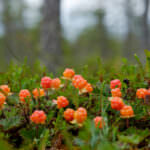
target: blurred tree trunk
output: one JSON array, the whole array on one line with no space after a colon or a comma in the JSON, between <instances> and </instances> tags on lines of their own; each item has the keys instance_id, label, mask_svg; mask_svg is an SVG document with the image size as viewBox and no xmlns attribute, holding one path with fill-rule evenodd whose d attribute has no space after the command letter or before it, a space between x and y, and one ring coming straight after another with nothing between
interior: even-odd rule
<instances>
[{"instance_id":1,"label":"blurred tree trunk","mask_svg":"<svg viewBox=\"0 0 150 150\"><path fill-rule=\"evenodd\" d=\"M148 44L150 44L149 39L150 41L149 34L149 25L148 21L149 7L149 0L143 0L144 4L144 9L143 18L142 22L143 22L142 28L143 26L143 36L144 44L144 48L149 49L150 49L150 45Z\"/></svg>"},{"instance_id":2,"label":"blurred tree trunk","mask_svg":"<svg viewBox=\"0 0 150 150\"><path fill-rule=\"evenodd\" d=\"M43 56L42 58L45 64L48 68L50 70L54 72L56 72L55 71L62 61L61 40L60 23L60 0L44 0L44 4L42 12L43 17L42 26L41 41L42 47L43 53L42 51Z\"/></svg>"}]
</instances>

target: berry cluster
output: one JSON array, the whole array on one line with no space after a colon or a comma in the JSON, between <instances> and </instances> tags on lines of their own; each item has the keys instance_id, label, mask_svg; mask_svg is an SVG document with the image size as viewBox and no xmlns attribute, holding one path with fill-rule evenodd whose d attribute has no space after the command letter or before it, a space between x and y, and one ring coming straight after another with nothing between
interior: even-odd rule
<instances>
[{"instance_id":1,"label":"berry cluster","mask_svg":"<svg viewBox=\"0 0 150 150\"><path fill-rule=\"evenodd\" d=\"M134 116L134 113L132 107L124 104L122 97L121 99L122 95L121 90L121 85L122 85L120 80L118 79L114 79L116 80L112 80L110 83L111 92L112 96L110 99L111 104L111 108L115 110L120 111L120 116L123 118L129 118ZM144 92L143 88L141 92L141 90L138 90L138 95L139 93L141 97L142 94L142 97Z\"/></svg>"}]
</instances>

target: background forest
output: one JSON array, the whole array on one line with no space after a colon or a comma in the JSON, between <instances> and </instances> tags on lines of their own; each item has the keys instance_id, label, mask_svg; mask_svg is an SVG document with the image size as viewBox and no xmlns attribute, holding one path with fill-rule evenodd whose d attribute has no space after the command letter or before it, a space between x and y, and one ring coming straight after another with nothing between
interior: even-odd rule
<instances>
[{"instance_id":1,"label":"background forest","mask_svg":"<svg viewBox=\"0 0 150 150\"><path fill-rule=\"evenodd\" d=\"M21 64L26 59L28 64L33 67L36 62L40 61L41 65L45 65L50 70L54 72L59 68L66 66L70 67L81 66L87 64L93 68L98 57L101 57L103 61L106 65L110 63L119 66L121 61L121 57L127 57L133 63L133 54L136 53L144 62L144 49L150 49L150 23L149 0L99 0L93 0L90 2L87 0L33 0L0 0L0 71L6 70L11 61Z\"/></svg>"}]
</instances>

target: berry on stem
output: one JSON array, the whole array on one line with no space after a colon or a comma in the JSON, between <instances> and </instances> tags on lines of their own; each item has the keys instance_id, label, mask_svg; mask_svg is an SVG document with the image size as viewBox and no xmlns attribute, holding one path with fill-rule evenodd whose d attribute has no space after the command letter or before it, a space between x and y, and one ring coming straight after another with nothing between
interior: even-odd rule
<instances>
[{"instance_id":1,"label":"berry on stem","mask_svg":"<svg viewBox=\"0 0 150 150\"><path fill-rule=\"evenodd\" d=\"M104 127L105 123L103 117L99 116L98 116L94 118L95 127L97 128L97 127L101 129Z\"/></svg>"},{"instance_id":2,"label":"berry on stem","mask_svg":"<svg viewBox=\"0 0 150 150\"><path fill-rule=\"evenodd\" d=\"M38 124L44 124L46 120L47 117L46 116L45 112L40 110L35 110L37 111L34 111L30 117L30 119L33 123Z\"/></svg>"},{"instance_id":3,"label":"berry on stem","mask_svg":"<svg viewBox=\"0 0 150 150\"><path fill-rule=\"evenodd\" d=\"M8 95L10 93L10 89L8 85L1 85L0 88L2 91L3 93L4 91L4 94Z\"/></svg>"},{"instance_id":4,"label":"berry on stem","mask_svg":"<svg viewBox=\"0 0 150 150\"><path fill-rule=\"evenodd\" d=\"M60 88L61 82L62 81L58 78L56 78L52 80L52 88L56 89Z\"/></svg>"},{"instance_id":5,"label":"berry on stem","mask_svg":"<svg viewBox=\"0 0 150 150\"><path fill-rule=\"evenodd\" d=\"M122 97L122 94L120 88L116 88L111 90L112 97Z\"/></svg>"},{"instance_id":6,"label":"berry on stem","mask_svg":"<svg viewBox=\"0 0 150 150\"><path fill-rule=\"evenodd\" d=\"M129 118L134 116L134 112L131 106L126 105L120 110L120 114L122 118Z\"/></svg>"},{"instance_id":7,"label":"berry on stem","mask_svg":"<svg viewBox=\"0 0 150 150\"><path fill-rule=\"evenodd\" d=\"M64 116L65 120L70 121L72 121L74 118L74 113L75 111L73 109L69 108L64 111Z\"/></svg>"},{"instance_id":8,"label":"berry on stem","mask_svg":"<svg viewBox=\"0 0 150 150\"><path fill-rule=\"evenodd\" d=\"M62 96L58 96L60 97L57 97L57 105L58 109L64 108L68 106L69 104L69 102L66 97Z\"/></svg>"},{"instance_id":9,"label":"berry on stem","mask_svg":"<svg viewBox=\"0 0 150 150\"><path fill-rule=\"evenodd\" d=\"M112 109L119 110L121 110L124 106L123 100L121 98L117 97L113 97L111 100L111 105Z\"/></svg>"},{"instance_id":10,"label":"berry on stem","mask_svg":"<svg viewBox=\"0 0 150 150\"><path fill-rule=\"evenodd\" d=\"M79 124L82 124L87 118L87 112L85 108L79 107L81 108L79 108L75 111L74 116L75 121Z\"/></svg>"},{"instance_id":11,"label":"berry on stem","mask_svg":"<svg viewBox=\"0 0 150 150\"><path fill-rule=\"evenodd\" d=\"M27 100L25 99L30 99L31 95L29 91L30 90L24 89L20 91L19 96L21 102L25 102Z\"/></svg>"},{"instance_id":12,"label":"berry on stem","mask_svg":"<svg viewBox=\"0 0 150 150\"><path fill-rule=\"evenodd\" d=\"M4 94L2 93L0 93L0 108L2 108L2 107L5 102L6 98Z\"/></svg>"},{"instance_id":13,"label":"berry on stem","mask_svg":"<svg viewBox=\"0 0 150 150\"><path fill-rule=\"evenodd\" d=\"M41 81L41 85L43 89L46 89L51 88L52 83L52 79L49 77L46 76L42 78Z\"/></svg>"},{"instance_id":14,"label":"berry on stem","mask_svg":"<svg viewBox=\"0 0 150 150\"><path fill-rule=\"evenodd\" d=\"M144 99L147 92L147 89L143 88L140 88L139 90L138 88L136 94L137 98L142 99Z\"/></svg>"},{"instance_id":15,"label":"berry on stem","mask_svg":"<svg viewBox=\"0 0 150 150\"><path fill-rule=\"evenodd\" d=\"M37 99L40 97L42 97L46 95L44 89L38 88L40 89L36 88L32 91L32 93L34 98Z\"/></svg>"},{"instance_id":16,"label":"berry on stem","mask_svg":"<svg viewBox=\"0 0 150 150\"><path fill-rule=\"evenodd\" d=\"M64 72L63 73L64 78L67 79L72 79L75 74L74 70L69 68L66 68Z\"/></svg>"},{"instance_id":17,"label":"berry on stem","mask_svg":"<svg viewBox=\"0 0 150 150\"><path fill-rule=\"evenodd\" d=\"M110 83L110 88L112 89L117 88L121 88L121 84L122 85L119 79L114 79L116 80L112 80Z\"/></svg>"}]
</instances>

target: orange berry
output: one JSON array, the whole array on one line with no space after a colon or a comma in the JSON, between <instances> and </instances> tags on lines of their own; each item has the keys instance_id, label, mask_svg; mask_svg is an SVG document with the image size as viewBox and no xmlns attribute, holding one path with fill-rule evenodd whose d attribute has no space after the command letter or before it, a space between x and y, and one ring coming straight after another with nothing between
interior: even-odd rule
<instances>
[{"instance_id":1,"label":"orange berry","mask_svg":"<svg viewBox=\"0 0 150 150\"><path fill-rule=\"evenodd\" d=\"M72 109L69 108L65 110L64 113L64 118L68 121L72 121L74 118L74 112L76 112Z\"/></svg>"},{"instance_id":2,"label":"orange berry","mask_svg":"<svg viewBox=\"0 0 150 150\"><path fill-rule=\"evenodd\" d=\"M30 120L36 124L44 124L46 120L47 116L46 118L46 115L44 111L37 110L35 111L34 111L30 117Z\"/></svg>"},{"instance_id":3,"label":"orange berry","mask_svg":"<svg viewBox=\"0 0 150 150\"><path fill-rule=\"evenodd\" d=\"M121 88L121 83L119 79L114 79L116 80L112 80L110 83L110 88L112 89L117 88Z\"/></svg>"},{"instance_id":4,"label":"orange berry","mask_svg":"<svg viewBox=\"0 0 150 150\"><path fill-rule=\"evenodd\" d=\"M0 107L3 105L6 99L5 95L2 93L0 93Z\"/></svg>"},{"instance_id":5,"label":"orange berry","mask_svg":"<svg viewBox=\"0 0 150 150\"><path fill-rule=\"evenodd\" d=\"M91 93L93 90L93 88L91 84L89 83L87 83L85 87L85 90L89 93Z\"/></svg>"},{"instance_id":6,"label":"orange berry","mask_svg":"<svg viewBox=\"0 0 150 150\"><path fill-rule=\"evenodd\" d=\"M35 88L32 92L34 98L37 99L38 97L42 97L45 96L45 92L44 89L39 89L41 88L37 89L39 88Z\"/></svg>"},{"instance_id":7,"label":"orange berry","mask_svg":"<svg viewBox=\"0 0 150 150\"><path fill-rule=\"evenodd\" d=\"M87 112L85 108L80 107L80 108L77 109L74 114L74 119L75 119L77 123L83 123L87 118Z\"/></svg>"},{"instance_id":8,"label":"orange berry","mask_svg":"<svg viewBox=\"0 0 150 150\"><path fill-rule=\"evenodd\" d=\"M136 94L137 98L142 99L144 99L145 96L147 92L148 91L144 88L140 88L139 90L138 88Z\"/></svg>"},{"instance_id":9,"label":"orange berry","mask_svg":"<svg viewBox=\"0 0 150 150\"><path fill-rule=\"evenodd\" d=\"M121 98L117 97L113 97L111 100L111 105L112 109L119 110L121 110L124 106L123 100Z\"/></svg>"},{"instance_id":10,"label":"orange berry","mask_svg":"<svg viewBox=\"0 0 150 150\"><path fill-rule=\"evenodd\" d=\"M112 97L122 97L122 94L120 88L116 88L111 90Z\"/></svg>"},{"instance_id":11,"label":"orange berry","mask_svg":"<svg viewBox=\"0 0 150 150\"><path fill-rule=\"evenodd\" d=\"M74 70L72 69L66 68L64 72L63 71L63 76L68 79L72 79L75 74Z\"/></svg>"},{"instance_id":12,"label":"orange berry","mask_svg":"<svg viewBox=\"0 0 150 150\"><path fill-rule=\"evenodd\" d=\"M62 96L58 96L60 97L57 97L57 106L59 109L62 108L67 107L69 104L69 102L66 97Z\"/></svg>"},{"instance_id":13,"label":"orange berry","mask_svg":"<svg viewBox=\"0 0 150 150\"><path fill-rule=\"evenodd\" d=\"M134 116L134 112L131 106L126 105L120 110L120 114L122 118L129 118Z\"/></svg>"},{"instance_id":14,"label":"orange berry","mask_svg":"<svg viewBox=\"0 0 150 150\"><path fill-rule=\"evenodd\" d=\"M52 79L50 77L46 77L46 76L41 79L41 84L42 88L46 89L51 88L52 83Z\"/></svg>"},{"instance_id":15,"label":"orange berry","mask_svg":"<svg viewBox=\"0 0 150 150\"><path fill-rule=\"evenodd\" d=\"M24 89L20 91L19 95L20 101L25 102L27 98L28 100L31 96L30 92L28 91L30 90Z\"/></svg>"},{"instance_id":16,"label":"orange berry","mask_svg":"<svg viewBox=\"0 0 150 150\"><path fill-rule=\"evenodd\" d=\"M0 88L2 91L2 93L3 91L5 95L6 94L10 93L10 89L8 85L1 85Z\"/></svg>"},{"instance_id":17,"label":"orange berry","mask_svg":"<svg viewBox=\"0 0 150 150\"><path fill-rule=\"evenodd\" d=\"M58 78L56 78L52 80L52 88L58 89L59 88L61 84L61 80Z\"/></svg>"},{"instance_id":18,"label":"orange berry","mask_svg":"<svg viewBox=\"0 0 150 150\"><path fill-rule=\"evenodd\" d=\"M104 127L105 123L103 117L98 116L94 118L95 127L97 128L97 127L101 129L102 128Z\"/></svg>"},{"instance_id":19,"label":"orange berry","mask_svg":"<svg viewBox=\"0 0 150 150\"><path fill-rule=\"evenodd\" d=\"M76 78L77 77L73 78L73 79L72 83L75 88L83 89L87 84L87 81L81 76L79 76Z\"/></svg>"}]
</instances>

